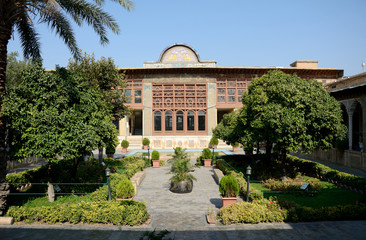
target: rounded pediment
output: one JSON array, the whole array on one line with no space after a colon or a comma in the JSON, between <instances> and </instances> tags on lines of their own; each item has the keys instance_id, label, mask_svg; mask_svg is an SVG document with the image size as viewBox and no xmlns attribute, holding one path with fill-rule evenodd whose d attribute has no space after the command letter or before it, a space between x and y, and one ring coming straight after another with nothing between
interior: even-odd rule
<instances>
[{"instance_id":1,"label":"rounded pediment","mask_svg":"<svg viewBox=\"0 0 366 240\"><path fill-rule=\"evenodd\" d=\"M186 45L181 44L178 44L171 46L164 50L160 57L159 62L164 63L190 63L194 62L195 63L199 62L199 57L197 53L196 53L194 49Z\"/></svg>"}]
</instances>

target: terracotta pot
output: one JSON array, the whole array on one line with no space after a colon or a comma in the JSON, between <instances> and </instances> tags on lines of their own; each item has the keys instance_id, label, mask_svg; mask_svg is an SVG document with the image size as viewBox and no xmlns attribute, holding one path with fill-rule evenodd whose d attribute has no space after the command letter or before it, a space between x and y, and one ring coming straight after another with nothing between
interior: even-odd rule
<instances>
[{"instance_id":1,"label":"terracotta pot","mask_svg":"<svg viewBox=\"0 0 366 240\"><path fill-rule=\"evenodd\" d=\"M204 159L204 166L207 167L211 167L211 159Z\"/></svg>"},{"instance_id":2,"label":"terracotta pot","mask_svg":"<svg viewBox=\"0 0 366 240\"><path fill-rule=\"evenodd\" d=\"M144 145L143 148L144 150L148 150L148 145Z\"/></svg>"},{"instance_id":3,"label":"terracotta pot","mask_svg":"<svg viewBox=\"0 0 366 240\"><path fill-rule=\"evenodd\" d=\"M233 152L237 152L238 151L238 147L233 147Z\"/></svg>"},{"instance_id":4,"label":"terracotta pot","mask_svg":"<svg viewBox=\"0 0 366 240\"><path fill-rule=\"evenodd\" d=\"M152 160L153 166L153 168L159 168L160 167L159 164L160 160Z\"/></svg>"},{"instance_id":5,"label":"terracotta pot","mask_svg":"<svg viewBox=\"0 0 366 240\"><path fill-rule=\"evenodd\" d=\"M237 202L238 197L222 197L221 195L222 203L222 208L223 208L232 204L233 204Z\"/></svg>"},{"instance_id":6,"label":"terracotta pot","mask_svg":"<svg viewBox=\"0 0 366 240\"><path fill-rule=\"evenodd\" d=\"M107 154L107 158L113 158L114 154Z\"/></svg>"},{"instance_id":7,"label":"terracotta pot","mask_svg":"<svg viewBox=\"0 0 366 240\"><path fill-rule=\"evenodd\" d=\"M122 148L122 152L125 153L127 152L127 148Z\"/></svg>"}]
</instances>

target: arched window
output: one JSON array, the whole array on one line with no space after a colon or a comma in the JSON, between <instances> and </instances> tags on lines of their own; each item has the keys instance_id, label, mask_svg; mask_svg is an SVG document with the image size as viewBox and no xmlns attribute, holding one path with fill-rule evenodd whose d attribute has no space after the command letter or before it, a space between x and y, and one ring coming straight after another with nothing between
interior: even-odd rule
<instances>
[{"instance_id":1,"label":"arched window","mask_svg":"<svg viewBox=\"0 0 366 240\"><path fill-rule=\"evenodd\" d=\"M183 113L182 111L178 111L176 114L176 130L178 131L182 131L183 129Z\"/></svg>"},{"instance_id":2,"label":"arched window","mask_svg":"<svg viewBox=\"0 0 366 240\"><path fill-rule=\"evenodd\" d=\"M157 131L161 131L161 113L162 112L158 111L154 113L154 130Z\"/></svg>"},{"instance_id":3,"label":"arched window","mask_svg":"<svg viewBox=\"0 0 366 240\"><path fill-rule=\"evenodd\" d=\"M187 115L187 130L191 131L194 130L194 113L193 111L189 111Z\"/></svg>"},{"instance_id":4,"label":"arched window","mask_svg":"<svg viewBox=\"0 0 366 240\"><path fill-rule=\"evenodd\" d=\"M172 113L171 111L167 111L165 114L165 130L168 131L172 131Z\"/></svg>"},{"instance_id":5,"label":"arched window","mask_svg":"<svg viewBox=\"0 0 366 240\"><path fill-rule=\"evenodd\" d=\"M205 129L205 112L203 111L199 111L198 116L198 130L200 131L204 131Z\"/></svg>"}]
</instances>

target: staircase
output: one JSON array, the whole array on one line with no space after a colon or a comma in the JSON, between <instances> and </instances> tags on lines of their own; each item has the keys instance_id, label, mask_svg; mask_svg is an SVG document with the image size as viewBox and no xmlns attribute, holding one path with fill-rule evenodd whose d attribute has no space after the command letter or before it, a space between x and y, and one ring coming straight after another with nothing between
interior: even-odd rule
<instances>
[{"instance_id":1,"label":"staircase","mask_svg":"<svg viewBox=\"0 0 366 240\"><path fill-rule=\"evenodd\" d=\"M128 136L127 139L128 140L130 144L129 143L129 148L127 149L132 150L140 150L144 147L142 145L142 141L143 137L140 135L134 135L132 136Z\"/></svg>"}]
</instances>

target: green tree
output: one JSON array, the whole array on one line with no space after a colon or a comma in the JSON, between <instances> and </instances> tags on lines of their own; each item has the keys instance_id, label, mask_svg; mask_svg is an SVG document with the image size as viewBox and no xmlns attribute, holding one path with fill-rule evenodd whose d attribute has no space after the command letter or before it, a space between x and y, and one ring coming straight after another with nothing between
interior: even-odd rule
<instances>
[{"instance_id":1,"label":"green tree","mask_svg":"<svg viewBox=\"0 0 366 240\"><path fill-rule=\"evenodd\" d=\"M108 44L107 29L117 34L120 32L119 27L116 21L107 13L102 8L106 0L94 0L94 4L86 0L1 0L0 3L0 113L2 109L3 97L5 94L5 86L7 62L7 49L8 43L15 28L19 33L24 55L27 59L31 57L36 58L40 58L40 43L38 34L35 29L35 23L45 23L60 36L76 59L80 58L80 52L76 42L69 18L70 18L79 26L85 23L92 27L99 36L101 44ZM6 120L4 116L0 114L0 183L6 182L6 163L8 158L8 154L6 150ZM128 10L133 9L133 3L128 0L112 0ZM4 195L0 195L0 215L2 215L5 207L5 199ZM0 193L7 193L8 185L0 185Z\"/></svg>"},{"instance_id":2,"label":"green tree","mask_svg":"<svg viewBox=\"0 0 366 240\"><path fill-rule=\"evenodd\" d=\"M111 105L114 119L122 119L124 116L129 114L129 108L125 104L127 101L126 97L123 95L123 91L126 85L126 81L124 79L124 74L119 73L118 67L114 63L113 58L106 58L102 56L100 60L96 60L94 55L90 55L86 53L79 59L71 59L68 65L68 69L82 73L88 80L88 84L92 87L101 91L103 98L107 103Z\"/></svg>"},{"instance_id":3,"label":"green tree","mask_svg":"<svg viewBox=\"0 0 366 240\"><path fill-rule=\"evenodd\" d=\"M83 157L99 146L105 146L109 143L117 142L117 131L112 121L111 108L104 100L99 90L89 87L85 84L88 80L82 74L61 68L56 69L56 72L45 72L40 63L30 66L23 71L20 84L17 88L10 89L4 99L3 110L4 116L9 119L6 126L9 131L10 149L11 156L20 159L31 156L44 157L47 161L59 156L65 159L73 161L76 174L76 167Z\"/></svg>"},{"instance_id":4,"label":"green tree","mask_svg":"<svg viewBox=\"0 0 366 240\"><path fill-rule=\"evenodd\" d=\"M236 139L243 145L252 145L255 143L266 143L266 152L270 155L272 148L279 153L284 163L287 152L295 152L299 151L310 152L316 149L329 149L334 145L337 139L341 139L345 137L347 129L342 123L342 115L339 103L324 90L319 82L315 80L304 80L295 75L286 74L278 70L271 71L259 78L254 79L251 83L247 92L243 93L243 106L239 113L234 116L227 117L229 121L223 123L215 132L219 135L224 135L232 143ZM230 127L226 132L222 129L225 125ZM236 135L239 129L243 129L239 135ZM244 137L247 141L242 141Z\"/></svg>"}]
</instances>

